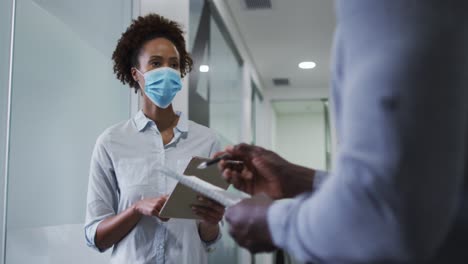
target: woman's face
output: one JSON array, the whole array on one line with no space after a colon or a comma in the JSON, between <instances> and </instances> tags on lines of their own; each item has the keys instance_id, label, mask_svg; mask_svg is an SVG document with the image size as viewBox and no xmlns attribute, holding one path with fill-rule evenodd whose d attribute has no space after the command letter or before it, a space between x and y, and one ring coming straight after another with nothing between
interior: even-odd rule
<instances>
[{"instance_id":1,"label":"woman's face","mask_svg":"<svg viewBox=\"0 0 468 264\"><path fill-rule=\"evenodd\" d=\"M180 57L176 47L172 42L167 39L163 38L156 38L149 41L144 44L141 50L138 58L139 64L138 70L143 74L148 71L162 67L169 67L174 69L180 72ZM144 88L145 86L144 76L137 71L132 67L132 75L134 79L138 82L141 88ZM143 93L144 93L144 89L141 89Z\"/></svg>"}]
</instances>

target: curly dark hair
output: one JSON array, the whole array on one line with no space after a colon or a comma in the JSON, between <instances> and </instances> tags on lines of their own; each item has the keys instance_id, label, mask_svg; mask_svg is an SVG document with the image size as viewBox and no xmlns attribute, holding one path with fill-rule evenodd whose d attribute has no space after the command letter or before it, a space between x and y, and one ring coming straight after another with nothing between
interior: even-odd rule
<instances>
[{"instance_id":1,"label":"curly dark hair","mask_svg":"<svg viewBox=\"0 0 468 264\"><path fill-rule=\"evenodd\" d=\"M193 62L189 54L185 48L186 43L183 35L183 31L181 25L162 16L155 14L150 14L145 16L141 16L131 22L132 23L122 35L118 42L115 50L112 56L114 63L113 70L117 77L123 84L127 84L131 87L135 88L135 92L139 89L139 85L133 78L131 72L131 67L139 67L138 56L144 44L149 41L159 37L165 38L172 42L178 51L180 58L180 69L182 78L192 70Z\"/></svg>"}]
</instances>

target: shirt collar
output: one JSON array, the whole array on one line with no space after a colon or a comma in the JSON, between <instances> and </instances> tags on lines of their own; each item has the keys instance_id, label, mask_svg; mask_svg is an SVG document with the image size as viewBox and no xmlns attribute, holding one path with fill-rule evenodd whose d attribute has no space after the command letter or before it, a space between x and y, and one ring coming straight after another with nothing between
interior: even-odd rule
<instances>
[{"instance_id":1,"label":"shirt collar","mask_svg":"<svg viewBox=\"0 0 468 264\"><path fill-rule=\"evenodd\" d=\"M188 132L188 118L184 113L180 111L176 111L176 113L179 117L179 120L177 125L176 128L177 129L181 132Z\"/></svg>"},{"instance_id":2,"label":"shirt collar","mask_svg":"<svg viewBox=\"0 0 468 264\"><path fill-rule=\"evenodd\" d=\"M139 132L143 131L150 123L154 123L151 119L147 118L142 111L141 109L134 117L133 120L136 127ZM179 120L175 128L181 132L188 132L188 120L187 116L183 113L179 111L176 111L176 114L179 116Z\"/></svg>"},{"instance_id":3,"label":"shirt collar","mask_svg":"<svg viewBox=\"0 0 468 264\"><path fill-rule=\"evenodd\" d=\"M134 117L133 120L136 127L139 132L140 132L145 129L148 124L149 123L153 121L146 117L142 111L141 109Z\"/></svg>"}]
</instances>

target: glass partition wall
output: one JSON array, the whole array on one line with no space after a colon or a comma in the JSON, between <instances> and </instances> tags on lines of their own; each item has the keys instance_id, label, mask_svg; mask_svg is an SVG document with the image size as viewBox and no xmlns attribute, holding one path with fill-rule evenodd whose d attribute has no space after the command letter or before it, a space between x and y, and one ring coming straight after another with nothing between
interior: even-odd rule
<instances>
[{"instance_id":1,"label":"glass partition wall","mask_svg":"<svg viewBox=\"0 0 468 264\"><path fill-rule=\"evenodd\" d=\"M215 7L206 1L200 0L191 1L191 16L190 32L193 39L191 42L191 49L194 59L194 69L190 76L189 109L189 113L190 119L196 122L207 126L215 130L222 141L222 145L235 144L240 140L240 119L242 83L242 62L239 55L234 47L221 19L217 13Z\"/></svg>"},{"instance_id":2,"label":"glass partition wall","mask_svg":"<svg viewBox=\"0 0 468 264\"><path fill-rule=\"evenodd\" d=\"M242 62L215 8L209 1L199 0L191 0L190 5L190 43L194 64L194 70L190 73L189 84L189 119L209 127L215 130L221 142L222 147L240 142L240 122L242 83ZM227 226L223 226L223 238L217 249L210 256L209 263L238 263L238 248L227 232Z\"/></svg>"},{"instance_id":3,"label":"glass partition wall","mask_svg":"<svg viewBox=\"0 0 468 264\"><path fill-rule=\"evenodd\" d=\"M7 168L8 136L9 111L10 71L10 58L11 46L10 48L11 41L10 36L12 27L11 23L12 5L12 1L0 1L0 78L0 196L3 202L5 196L4 189L5 191L4 183ZM0 257L3 256L4 251L4 240L2 236L0 240ZM4 230L4 219L3 214L0 218L0 230ZM4 212L5 203L0 201L0 212Z\"/></svg>"},{"instance_id":4,"label":"glass partition wall","mask_svg":"<svg viewBox=\"0 0 468 264\"><path fill-rule=\"evenodd\" d=\"M107 127L129 117L129 89L118 82L112 72L111 54L121 33L128 25L132 13L130 1L122 0L85 1L18 0L14 1L1 1L1 61L5 61L4 56L5 37L11 28L4 29L4 12L11 12L11 8L3 8L4 4L15 3L15 10L12 67L11 108L9 132L8 179L6 202L6 241L5 264L41 263L58 264L106 263L109 254L99 254L86 247L83 230L90 156L97 136ZM4 85L5 64L1 63L1 102L2 125L0 133L4 133Z\"/></svg>"},{"instance_id":5,"label":"glass partition wall","mask_svg":"<svg viewBox=\"0 0 468 264\"><path fill-rule=\"evenodd\" d=\"M267 132L265 130L265 117L263 101L263 97L261 93L257 87L254 81L251 81L252 92L251 95L251 103L252 107L251 116L252 140L252 144L263 146L267 143L263 141Z\"/></svg>"}]
</instances>

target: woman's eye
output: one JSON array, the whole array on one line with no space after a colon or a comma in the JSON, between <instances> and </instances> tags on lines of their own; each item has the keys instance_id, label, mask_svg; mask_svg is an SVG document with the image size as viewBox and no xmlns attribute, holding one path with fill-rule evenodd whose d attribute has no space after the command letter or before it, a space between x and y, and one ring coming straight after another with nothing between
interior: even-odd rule
<instances>
[{"instance_id":1,"label":"woman's eye","mask_svg":"<svg viewBox=\"0 0 468 264\"><path fill-rule=\"evenodd\" d=\"M179 67L179 65L177 64L171 64L171 67L175 69L178 69Z\"/></svg>"},{"instance_id":2,"label":"woman's eye","mask_svg":"<svg viewBox=\"0 0 468 264\"><path fill-rule=\"evenodd\" d=\"M152 62L151 64L155 67L160 67L161 65L161 63L159 62Z\"/></svg>"}]
</instances>

